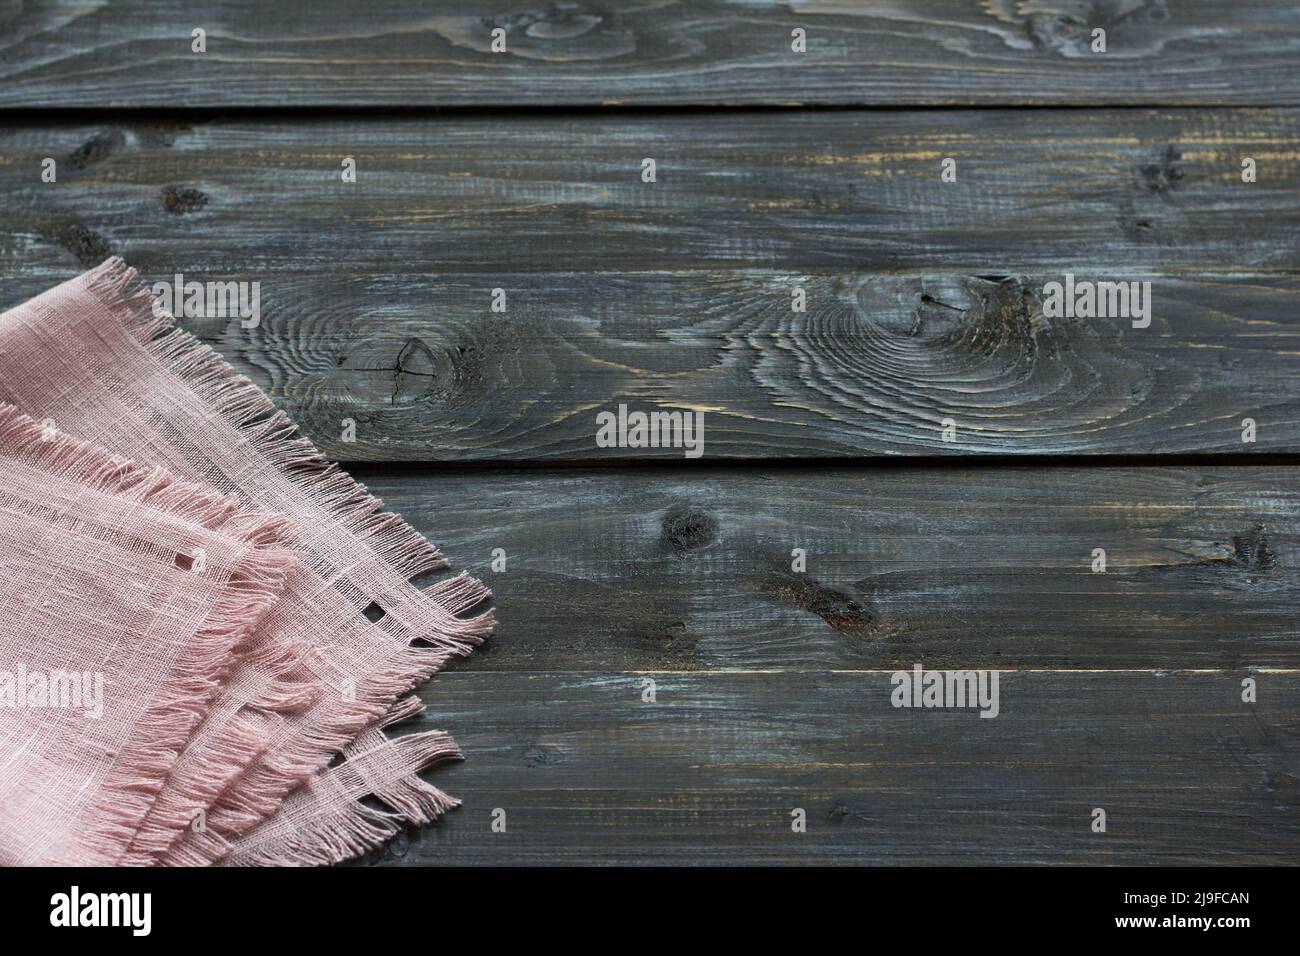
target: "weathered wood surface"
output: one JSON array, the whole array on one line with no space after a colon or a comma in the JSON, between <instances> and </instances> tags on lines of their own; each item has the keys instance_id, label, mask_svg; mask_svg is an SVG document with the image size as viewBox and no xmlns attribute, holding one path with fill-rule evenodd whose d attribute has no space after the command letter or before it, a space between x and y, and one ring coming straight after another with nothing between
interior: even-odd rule
<instances>
[{"instance_id":1,"label":"weathered wood surface","mask_svg":"<svg viewBox=\"0 0 1300 956\"><path fill-rule=\"evenodd\" d=\"M1134 330L1127 320L1045 319L1041 313L1042 276L999 280L967 276L682 271L667 273L448 275L276 276L261 280L262 325L246 330L234 318L183 322L265 389L330 456L346 461L681 461L682 449L597 448L596 414L624 403L631 409L703 411L705 460L814 457L1168 453L1273 454L1300 450L1300 279L1293 277L1154 277L1152 327ZM15 304L56 280L25 277L4 288L0 309ZM510 312L495 316L482 307L496 281L509 290ZM798 285L809 295L806 314L789 311L790 290ZM940 423L947 417L958 423L957 441L944 442ZM1242 444L1242 419L1257 423L1256 443ZM345 442L343 422L356 425Z\"/></svg>"},{"instance_id":2,"label":"weathered wood surface","mask_svg":"<svg viewBox=\"0 0 1300 956\"><path fill-rule=\"evenodd\" d=\"M597 412L617 408L702 412L706 458L747 458L1213 452L1236 454L1300 452L1300 278L1154 278L1152 288L1159 318L1142 331L1126 320L1044 319L1038 294L1045 277L991 280L980 277L671 272L499 276L513 297L512 313L494 316L481 308L489 289L475 276L390 276L332 281L289 279L265 299L273 317L253 331L227 321L188 323L274 396L331 455L345 460L548 461L683 459L682 449L596 447ZM811 297L807 314L789 311L790 290L798 285ZM1256 422L1255 443L1241 442L1245 417ZM958 423L956 441L944 442L941 422ZM342 441L345 419L357 422L352 442Z\"/></svg>"},{"instance_id":3,"label":"weathered wood surface","mask_svg":"<svg viewBox=\"0 0 1300 956\"><path fill-rule=\"evenodd\" d=\"M1292 863L1300 861L1300 482L1293 465L1097 467L1088 455L1300 454L1300 110L1300 6L1123 0L669 3L371 5L127 2L106 6L0 2L0 110L18 110L0 131L0 309L116 252L150 277L260 281L263 324L197 317L184 323L265 388L332 457L363 464L357 476L493 588L500 625L489 643L421 690L430 710L410 729L449 729L470 758L429 777L466 803L442 825L407 834L368 863ZM595 413L618 406L705 413L705 461L648 450L595 448ZM1000 714L892 708L889 673L913 666L1000 670ZM1090 279L1151 279L1153 323L1044 317L1041 285L1068 272ZM1138 109L566 111L565 107L734 105L1143 106ZM1029 467L931 459L992 454L1070 456ZM922 455L929 467L879 467L810 460ZM492 463L640 465L498 469ZM1086 49L1094 26L1107 30L1107 54ZM208 53L190 53L192 28L208 30ZM808 53L789 52L794 27L808 30ZM495 26L507 30L507 54L488 50ZM495 287L510 297L505 316L488 310ZM1107 833L1091 833L1092 808L1107 809ZM1241 444L1241 419L1257 421L1258 442ZM40 181L43 158L58 161L58 183ZM958 182L939 181L944 157L957 160ZM1243 678L1258 681L1258 703L1241 702ZM807 811L808 833L791 833L793 808ZM1240 181L1245 157L1257 160L1258 183ZM807 313L789 309L794 287L807 290ZM807 549L807 572L791 571L792 548ZM641 182L643 158L657 160L657 183ZM941 441L941 419L956 420L958 441ZM347 156L357 159L357 183L340 181ZM493 809L507 811L507 833L491 832ZM1106 549L1107 572L1092 573L1093 548ZM53 107L104 111L46 117Z\"/></svg>"},{"instance_id":4,"label":"weathered wood surface","mask_svg":"<svg viewBox=\"0 0 1300 956\"><path fill-rule=\"evenodd\" d=\"M1257 672L1258 703L1241 702L1243 673L1010 671L999 674L999 717L982 720L974 709L894 709L889 671L581 672L446 674L437 677L422 693L430 708L415 727L449 729L472 759L434 771L430 779L465 802L440 825L408 833L368 861L387 864L816 863L901 864L1295 864L1300 858L1300 673ZM806 810L807 833L791 832L791 810ZM1091 832L1092 810L1106 810L1106 833ZM505 810L506 833L491 832L493 810ZM655 680L655 703L642 702L644 679Z\"/></svg>"},{"instance_id":5,"label":"weathered wood surface","mask_svg":"<svg viewBox=\"0 0 1300 956\"><path fill-rule=\"evenodd\" d=\"M489 117L218 120L197 123L24 125L0 131L3 261L47 272L114 248L151 270L353 274L770 268L978 274L1074 270L1293 273L1300 261L1293 235L1300 226L1300 110L974 111L666 114L655 116ZM41 160L62 160L58 184L41 182ZM1241 159L1258 161L1258 183L1241 182ZM957 182L941 182L941 159L956 159ZM656 159L656 183L641 181L644 158ZM343 182L344 158L357 160L357 183Z\"/></svg>"},{"instance_id":6,"label":"weathered wood surface","mask_svg":"<svg viewBox=\"0 0 1300 956\"><path fill-rule=\"evenodd\" d=\"M438 826L409 832L363 862L382 865L459 864L858 863L1293 864L1300 860L1300 683L1296 666L1300 493L1294 468L819 468L755 466L685 472L680 468L412 473L390 469L359 473L372 489L492 585L501 623L487 645L421 690L429 710L409 729L442 728L453 732L471 759L430 775L465 805ZM892 708L890 673L919 663L929 668L999 670L999 717L982 720L974 710L903 710ZM807 573L790 571L790 548L807 548ZM1090 571L1093 547L1107 548L1107 572ZM793 809L807 812L807 833L790 831ZM1096 806L1107 811L1107 833L1090 830ZM1245 678L1257 681L1258 702L1241 701ZM506 552L505 572L490 569L493 548ZM506 814L506 833L491 830L498 809ZM655 702L643 702L646 678L655 681Z\"/></svg>"},{"instance_id":7,"label":"weathered wood surface","mask_svg":"<svg viewBox=\"0 0 1300 956\"><path fill-rule=\"evenodd\" d=\"M273 394L328 453L345 460L639 460L667 456L654 449L595 448L595 413L618 406L705 411L708 457L1225 452L1293 452L1300 448L1296 291L1300 218L1300 125L1294 110L1108 113L961 113L671 116L645 119L254 121L122 126L45 125L0 130L0 257L10 304L116 251L152 276L260 281L263 326L247 331L231 320L193 320L189 325ZM1153 324L1134 330L1126 319L1044 319L1041 284L1068 271L1091 278L1151 278ZM959 153L959 183L939 183L939 157ZM1238 159L1248 153L1260 163L1260 182L1242 184ZM659 183L640 182L642 154L660 155ZM40 183L40 159L60 160L60 182ZM356 154L359 182L341 183L338 162ZM959 441L944 444L938 424L948 416L959 424ZM492 288L507 291L507 314L489 311ZM795 286L808 291L807 313L789 308ZM1241 443L1241 420L1258 423L1257 443ZM355 443L341 441L343 418L358 423Z\"/></svg>"},{"instance_id":8,"label":"weathered wood surface","mask_svg":"<svg viewBox=\"0 0 1300 956\"><path fill-rule=\"evenodd\" d=\"M668 3L661 0L577 0L563 3L489 2L360 4L331 0L299 5L232 0L194 5L172 0L75 5L46 1L0 4L0 105L13 107L446 106L450 105L749 104L1300 104L1300 12L1294 4L1262 0L1040 0L1031 4L1007 0L910 0L877 5L830 0ZM193 29L207 31L207 53L191 52ZM791 52L793 29L805 29L807 53ZM1090 49L1096 27L1106 30L1106 53ZM506 52L492 53L492 30L506 33Z\"/></svg>"},{"instance_id":9,"label":"weathered wood surface","mask_svg":"<svg viewBox=\"0 0 1300 956\"><path fill-rule=\"evenodd\" d=\"M458 671L690 671L726 668L893 668L897 666L1055 668L1300 668L1300 477L1294 467L1178 468L755 468L487 471L437 475L356 473L383 500L441 546L457 568L469 568L492 587L500 623L492 639L461 664ZM791 571L794 548L806 549L806 572ZM1091 571L1095 547L1106 550L1106 573ZM505 572L493 572L490 559L495 548L505 551Z\"/></svg>"}]
</instances>

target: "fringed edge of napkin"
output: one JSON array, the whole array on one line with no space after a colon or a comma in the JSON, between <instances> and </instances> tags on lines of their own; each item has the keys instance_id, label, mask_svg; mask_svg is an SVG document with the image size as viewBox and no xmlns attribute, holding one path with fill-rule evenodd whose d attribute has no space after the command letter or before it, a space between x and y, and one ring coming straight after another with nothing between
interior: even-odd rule
<instances>
[{"instance_id":1,"label":"fringed edge of napkin","mask_svg":"<svg viewBox=\"0 0 1300 956\"><path fill-rule=\"evenodd\" d=\"M347 759L312 779L305 787L289 795L274 818L237 846L219 865L242 866L313 866L340 863L381 847L405 827L431 824L462 803L420 778L419 774L445 762L463 760L463 755L450 735L437 729L389 738L381 729L422 711L423 703L411 696L397 703L380 725L362 734L348 749ZM387 809L361 802L367 795L378 799Z\"/></svg>"},{"instance_id":2,"label":"fringed edge of napkin","mask_svg":"<svg viewBox=\"0 0 1300 956\"><path fill-rule=\"evenodd\" d=\"M247 551L232 570L221 597L170 673L161 694L143 714L132 737L115 759L95 802L83 816L78 858L77 865L108 865L114 862L133 838L168 779L171 770L223 678L237 658L237 648L251 634L265 612L279 600L286 578L298 559L282 547L292 526L284 517L244 511L234 499L177 479L162 468L144 468L94 445L34 421L13 406L0 404L0 446L25 458L49 474L198 525L247 546Z\"/></svg>"},{"instance_id":3,"label":"fringed edge of napkin","mask_svg":"<svg viewBox=\"0 0 1300 956\"><path fill-rule=\"evenodd\" d=\"M175 317L157 307L151 288L120 257L114 257L82 276L88 290L121 315L128 330L143 347L171 373L177 376L311 499L330 512L348 531L367 543L401 582L393 589L369 597L387 612L380 625L394 641L391 666L358 682L355 700L340 704L323 724L279 753L273 751L233 782L208 819L234 823L230 833L187 831L168 853L175 858L200 856L213 863L238 844L239 834L271 816L293 788L307 781L361 732L385 715L396 699L444 668L454 658L468 655L492 631L496 620L491 609L469 618L458 616L491 597L490 589L464 571L422 590L410 583L418 574L450 567L440 551L396 513L382 511L384 503L321 453L249 378L239 373L215 351L175 325ZM428 787L412 768L408 783L411 788ZM369 830L378 840L365 848L379 846L391 833L378 839L378 830Z\"/></svg>"},{"instance_id":4,"label":"fringed edge of napkin","mask_svg":"<svg viewBox=\"0 0 1300 956\"><path fill-rule=\"evenodd\" d=\"M203 832L193 826L201 810L205 818L217 808L234 787L245 784L251 771L268 757L276 718L303 712L323 696L323 686L302 669L302 659L311 650L289 643L242 651L239 663L261 668L266 679L253 698L246 702L229 718L220 723L218 730L202 738L201 747L211 749L213 760L199 761L196 767L185 767L179 790L172 792L171 783L151 810L119 865L141 866L156 865L182 838Z\"/></svg>"},{"instance_id":5,"label":"fringed edge of napkin","mask_svg":"<svg viewBox=\"0 0 1300 956\"><path fill-rule=\"evenodd\" d=\"M395 700L443 669L452 659L467 655L473 648L417 647L403 645L394 648L391 666L358 682L355 700L343 705L335 698L336 710L325 723L249 767L220 798L209 817L209 828L205 833L185 832L183 843L173 845L168 852L194 861L198 856L215 863L239 843L241 836L273 816L292 789L310 780L338 753L349 753L351 741L385 715ZM486 589L463 572L424 591L454 615L479 603ZM493 624L488 610L488 628Z\"/></svg>"}]
</instances>

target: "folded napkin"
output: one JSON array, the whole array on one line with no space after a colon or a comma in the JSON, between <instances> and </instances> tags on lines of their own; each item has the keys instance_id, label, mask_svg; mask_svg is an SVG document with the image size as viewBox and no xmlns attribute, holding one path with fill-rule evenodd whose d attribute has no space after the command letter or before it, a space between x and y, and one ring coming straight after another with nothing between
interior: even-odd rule
<instances>
[{"instance_id":1,"label":"folded napkin","mask_svg":"<svg viewBox=\"0 0 1300 956\"><path fill-rule=\"evenodd\" d=\"M177 480L160 469L144 469L34 421L11 406L0 404L0 571L7 585L0 593L0 859L9 864L110 864L120 859L157 797L176 759L236 659L236 649L281 596L295 557L283 547L288 524L282 518L243 511L234 499Z\"/></svg>"},{"instance_id":2,"label":"folded napkin","mask_svg":"<svg viewBox=\"0 0 1300 956\"><path fill-rule=\"evenodd\" d=\"M417 774L435 762L460 756L450 738L439 732L391 738L382 730L420 708L406 692L481 641L492 628L492 612L470 613L490 595L481 584L463 573L421 590L410 579L447 566L437 549L320 454L262 392L160 310L145 285L117 258L0 315L0 398L41 424L41 431L71 434L138 463L135 468L269 522L276 530L277 567L283 568L273 601L248 629L202 699L188 702L201 721L164 743L172 759L149 762L149 771L134 782L138 799L112 832L126 840L113 862L136 864L302 864L334 862L376 846L406 823L428 823L456 803ZM128 580L147 572L127 561L111 572L93 559L74 580L40 554L23 554L60 587L60 607L74 599L92 622L101 596L116 594L114 573ZM49 646L51 668L64 653L72 664L112 657L116 645L92 641L93 628ZM130 773L120 747L94 760L96 774ZM0 736L0 792L16 778L4 769L21 742ZM140 631L141 653L150 654L149 642L185 641L184 633ZM146 712L122 720L127 733L155 734ZM19 771L24 787L45 787L41 774ZM54 774L60 785L82 787L77 775ZM17 594L17 620L34 614ZM159 610L153 597L135 612L146 616ZM105 671L105 698L117 686ZM86 733L86 727L68 723L67 733ZM13 819L31 831L41 824ZM9 845L0 836L0 862Z\"/></svg>"}]
</instances>

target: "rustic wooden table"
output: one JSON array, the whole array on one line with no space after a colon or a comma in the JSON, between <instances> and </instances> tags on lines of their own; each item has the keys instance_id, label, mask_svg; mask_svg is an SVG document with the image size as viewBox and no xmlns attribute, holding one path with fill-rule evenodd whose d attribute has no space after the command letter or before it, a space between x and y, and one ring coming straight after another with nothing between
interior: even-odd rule
<instances>
[{"instance_id":1,"label":"rustic wooden table","mask_svg":"<svg viewBox=\"0 0 1300 956\"><path fill-rule=\"evenodd\" d=\"M108 7L0 3L0 306L11 305L116 252L151 277L260 282L262 324L203 317L185 323L267 390L313 440L494 589L501 625L487 646L426 685L421 726L451 730L469 758L430 777L465 803L440 825L407 834L368 863L1295 863L1300 857L1300 265L1300 6L1270 2L903 0L889 4L658 2L273 4L132 1ZM914 666L1000 672L1000 715L892 707L890 674ZM705 453L596 446L596 415L619 408L703 412ZM1151 281L1151 322L1047 315L1043 284L1064 278Z\"/></svg>"}]
</instances>

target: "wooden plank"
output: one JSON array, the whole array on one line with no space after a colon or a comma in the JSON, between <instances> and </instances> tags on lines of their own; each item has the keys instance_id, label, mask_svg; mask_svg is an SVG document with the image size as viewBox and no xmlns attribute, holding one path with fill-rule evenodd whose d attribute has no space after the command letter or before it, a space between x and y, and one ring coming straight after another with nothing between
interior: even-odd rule
<instances>
[{"instance_id":1,"label":"wooden plank","mask_svg":"<svg viewBox=\"0 0 1300 956\"><path fill-rule=\"evenodd\" d=\"M513 121L505 134L496 121L216 122L191 126L36 126L0 131L0 261L9 305L116 251L153 276L260 281L264 324L251 331L228 319L189 323L275 396L331 455L346 460L569 460L666 458L658 449L596 448L595 414L618 407L698 410L706 414L706 456L731 457L1080 453L1293 452L1300 448L1295 299L1300 190L1297 113L1035 113L1032 131L1013 113L826 114ZM1045 319L1042 284L1063 275L1152 281L1152 324L1144 330L1121 320ZM938 183L938 157L958 143L972 185ZM360 180L347 186L330 170L349 152L360 155ZM641 184L638 162L663 146L660 183ZM1258 184L1241 184L1237 161L1247 151L1262 165ZM43 155L61 159L59 183L39 183ZM490 312L491 289L507 291L507 314ZM1241 420L1257 421L1258 442L1242 444ZM795 286L808 293L807 313L790 309ZM958 442L942 441L942 419L959 424ZM356 442L342 442L343 419L357 422Z\"/></svg>"},{"instance_id":2,"label":"wooden plank","mask_svg":"<svg viewBox=\"0 0 1300 956\"><path fill-rule=\"evenodd\" d=\"M1153 326L1136 331L1127 320L1044 319L1040 293L1047 275L993 281L980 277L676 272L496 276L514 301L506 317L485 311L490 286L477 276L389 276L338 280L278 278L263 303L273 317L254 331L224 320L190 322L190 327L257 381L333 456L345 460L532 461L683 460L682 448L597 447L598 414L619 408L698 412L704 424L704 458L735 458L1065 454L1272 453L1300 451L1300 280L1294 277L1152 278ZM788 308L793 288L804 288L810 305L802 315ZM1253 444L1241 441L1246 417L1257 423ZM943 420L958 424L954 442L944 441Z\"/></svg>"},{"instance_id":3,"label":"wooden plank","mask_svg":"<svg viewBox=\"0 0 1300 956\"><path fill-rule=\"evenodd\" d=\"M76 7L48 0L0 8L0 106L408 106L759 103L898 104L1114 104L1119 103L1300 104L1300 14L1292 4L1247 0L1226 4L1209 0L1102 0L1039 0L1031 4L1002 0L898 0L885 5L819 0L797 2L694 0L688 5L642 0L521 5L491 1L437 4L317 2L305 5L218 0L198 10L178 0L142 0ZM192 52L193 29L206 29L206 53ZM792 51L792 29L806 30L806 53ZM505 30L505 51L492 52L492 30ZM1092 51L1096 28L1105 30L1106 52Z\"/></svg>"},{"instance_id":4,"label":"wooden plank","mask_svg":"<svg viewBox=\"0 0 1300 956\"><path fill-rule=\"evenodd\" d=\"M975 274L1053 271L1291 273L1300 261L1293 238L1300 223L1300 111L1002 111L669 114L631 117L443 118L212 121L193 125L42 125L0 129L0 225L6 270L64 267L114 248L153 271L239 271L270 278L277 273L354 274L771 268ZM41 182L44 157L62 160L59 183ZM1257 160L1258 182L1241 182L1243 157ZM943 158L956 159L957 183L940 181ZM644 158L656 160L656 183L641 181ZM357 161L357 182L343 182L344 158Z\"/></svg>"},{"instance_id":5,"label":"wooden plank","mask_svg":"<svg viewBox=\"0 0 1300 956\"><path fill-rule=\"evenodd\" d=\"M1258 703L1242 703L1242 673L1014 671L999 673L999 715L982 720L973 709L895 709L889 671L776 671L701 673L444 674L424 689L429 709L416 727L449 729L467 754L466 762L439 769L428 778L465 802L437 826L410 832L369 861L387 864L1095 864L1293 864L1300 860L1300 676L1295 671L1257 673ZM1092 833L1093 808L1106 810L1106 833ZM806 811L807 832L791 832L793 809ZM655 703L642 702L642 681L655 679ZM492 831L493 811L505 811L506 832Z\"/></svg>"},{"instance_id":6,"label":"wooden plank","mask_svg":"<svg viewBox=\"0 0 1300 956\"><path fill-rule=\"evenodd\" d=\"M441 547L455 566L478 574L493 589L500 622L494 636L457 671L576 672L790 668L984 667L1035 668L1300 668L1300 481L1294 468L817 468L759 468L486 470L436 475L356 473L371 489ZM1096 548L1106 550L1106 572L1091 571ZM794 548L806 551L806 571L793 571ZM492 569L494 549L505 552L505 572Z\"/></svg>"}]
</instances>

